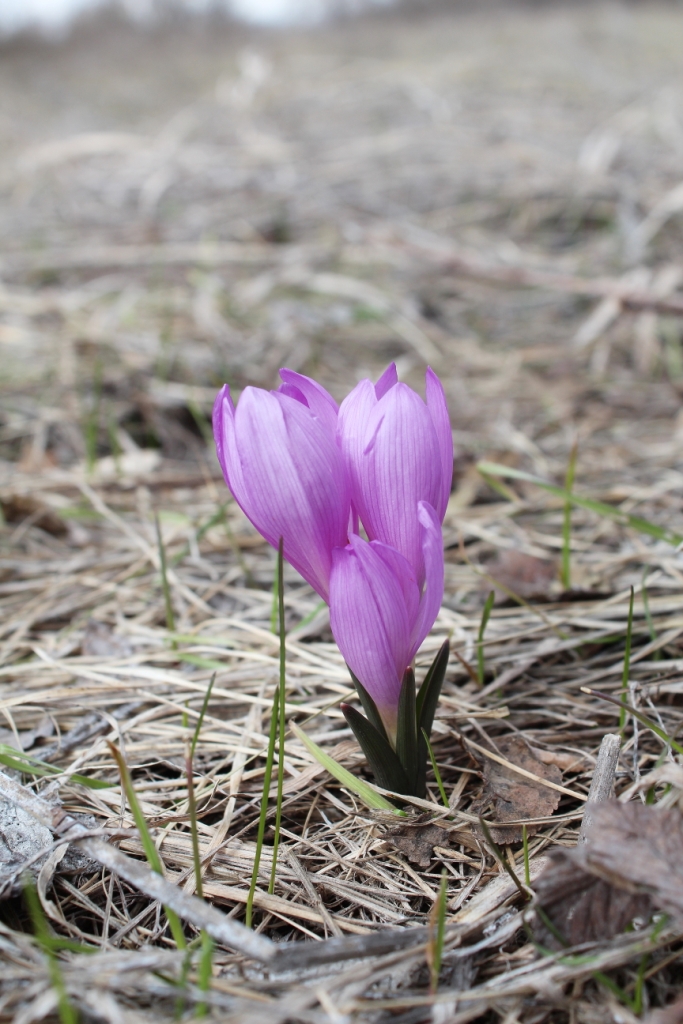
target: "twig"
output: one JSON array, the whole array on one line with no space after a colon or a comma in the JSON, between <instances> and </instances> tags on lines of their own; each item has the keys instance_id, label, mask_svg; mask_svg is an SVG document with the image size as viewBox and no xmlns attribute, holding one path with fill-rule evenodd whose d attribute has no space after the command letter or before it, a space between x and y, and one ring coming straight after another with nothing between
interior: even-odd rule
<instances>
[{"instance_id":1,"label":"twig","mask_svg":"<svg viewBox=\"0 0 683 1024\"><path fill-rule=\"evenodd\" d=\"M182 919L200 929L204 929L214 940L264 963L271 962L278 948L271 941L250 931L239 923L231 920L210 905L186 893L139 861L133 860L110 844L97 839L78 837L88 829L61 808L55 808L0 771L0 795L26 812L58 835L69 834L91 857L152 899L159 901L172 910Z\"/></svg>"},{"instance_id":2,"label":"twig","mask_svg":"<svg viewBox=\"0 0 683 1024\"><path fill-rule=\"evenodd\" d=\"M620 734L615 733L609 733L604 736L600 747L586 806L579 834L578 845L587 843L588 832L593 820L592 810L595 804L601 803L609 799L612 793L613 782L617 766L621 740Z\"/></svg>"}]
</instances>

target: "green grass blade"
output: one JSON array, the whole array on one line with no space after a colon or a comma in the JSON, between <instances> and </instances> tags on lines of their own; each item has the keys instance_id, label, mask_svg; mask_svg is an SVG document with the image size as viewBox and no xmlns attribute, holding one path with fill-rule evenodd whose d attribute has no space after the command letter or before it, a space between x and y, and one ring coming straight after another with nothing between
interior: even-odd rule
<instances>
[{"instance_id":1,"label":"green grass blade","mask_svg":"<svg viewBox=\"0 0 683 1024\"><path fill-rule=\"evenodd\" d=\"M481 816L479 822L488 844L496 859L510 877L518 891L527 902L532 896L527 889L523 886L509 862L493 839L488 825Z\"/></svg>"},{"instance_id":2,"label":"green grass blade","mask_svg":"<svg viewBox=\"0 0 683 1024\"><path fill-rule=\"evenodd\" d=\"M665 743L676 751L678 754L683 755L683 746L671 737L653 721L641 712L627 703L612 696L588 687L581 687L581 691L594 696L611 703L635 717L638 721L660 738Z\"/></svg>"},{"instance_id":3,"label":"green grass blade","mask_svg":"<svg viewBox=\"0 0 683 1024\"><path fill-rule=\"evenodd\" d=\"M216 672L214 672L211 679L204 698L198 719L195 728L191 744L191 757L193 758L203 722L206 712L216 677Z\"/></svg>"},{"instance_id":4,"label":"green grass blade","mask_svg":"<svg viewBox=\"0 0 683 1024\"><path fill-rule=\"evenodd\" d=\"M186 767L188 811L190 821L193 861L196 893L199 898L203 898L202 868L199 845L193 773L193 760L190 748L186 757Z\"/></svg>"},{"instance_id":5,"label":"green grass blade","mask_svg":"<svg viewBox=\"0 0 683 1024\"><path fill-rule=\"evenodd\" d=\"M488 595L483 610L479 630L477 644L477 657L478 677L480 686L484 686L485 672L485 664L483 646L484 634L488 623L495 599L495 592L491 591Z\"/></svg>"},{"instance_id":6,"label":"green grass blade","mask_svg":"<svg viewBox=\"0 0 683 1024\"><path fill-rule=\"evenodd\" d=\"M564 507L561 570L561 577L562 585L565 591L571 590L571 518L572 504L571 499L566 499ZM577 442L575 442L571 450L569 461L565 478L565 490L568 494L572 493L574 481L577 455Z\"/></svg>"},{"instance_id":7,"label":"green grass blade","mask_svg":"<svg viewBox=\"0 0 683 1024\"><path fill-rule=\"evenodd\" d=\"M439 892L432 912L435 918L435 927L433 937L430 943L429 957L430 977L430 991L436 994L443 956L447 900L447 887L448 873L444 867L442 871Z\"/></svg>"},{"instance_id":8,"label":"green grass blade","mask_svg":"<svg viewBox=\"0 0 683 1024\"><path fill-rule=\"evenodd\" d=\"M622 688L621 695L622 701L626 702L626 698L628 694L628 689L632 640L633 611L634 603L634 589L632 585L630 593L630 597L628 618L622 678ZM626 711L623 706L620 711L620 719L619 726L623 742L623 735L626 724Z\"/></svg>"},{"instance_id":9,"label":"green grass blade","mask_svg":"<svg viewBox=\"0 0 683 1024\"><path fill-rule=\"evenodd\" d=\"M172 604L171 593L168 579L166 555L165 548L163 542L158 513L155 517L155 524L159 555L162 589L164 598L166 622L167 629L171 632L175 632L175 619Z\"/></svg>"},{"instance_id":10,"label":"green grass blade","mask_svg":"<svg viewBox=\"0 0 683 1024\"><path fill-rule=\"evenodd\" d=\"M422 735L427 748L428 753L436 781L444 807L449 808L449 803L432 748L429 738L424 728L422 730Z\"/></svg>"},{"instance_id":11,"label":"green grass blade","mask_svg":"<svg viewBox=\"0 0 683 1024\"><path fill-rule=\"evenodd\" d=\"M64 771L50 764L7 745L0 743L0 764L17 771L38 776L46 776L65 775ZM94 779L75 773L71 774L67 773L69 781L83 785L91 789L101 789L110 788L113 784L102 780Z\"/></svg>"},{"instance_id":12,"label":"green grass blade","mask_svg":"<svg viewBox=\"0 0 683 1024\"><path fill-rule=\"evenodd\" d=\"M523 854L524 860L525 883L527 887L531 887L530 869L529 854L528 833L526 823L522 827Z\"/></svg>"},{"instance_id":13,"label":"green grass blade","mask_svg":"<svg viewBox=\"0 0 683 1024\"><path fill-rule=\"evenodd\" d=\"M202 992L206 992L210 991L212 975L212 964L215 945L213 940L206 931L201 932L201 951L198 966L197 988ZM206 1016L208 1011L208 1005L202 1002L197 1005L196 1012L196 1016L200 1018Z\"/></svg>"},{"instance_id":14,"label":"green grass blade","mask_svg":"<svg viewBox=\"0 0 683 1024\"><path fill-rule=\"evenodd\" d=\"M55 945L43 913L38 894L31 880L25 882L23 889L24 895L36 938L47 958L51 984L57 996L57 1009L61 1024L78 1024L79 1016L69 999L59 961L55 953Z\"/></svg>"},{"instance_id":15,"label":"green grass blade","mask_svg":"<svg viewBox=\"0 0 683 1024\"><path fill-rule=\"evenodd\" d=\"M269 894L274 892L281 822L284 773L285 739L286 674L286 645L284 595L284 571L283 538L279 539L277 566L278 595L279 639L279 706L278 713L279 723L276 810Z\"/></svg>"},{"instance_id":16,"label":"green grass blade","mask_svg":"<svg viewBox=\"0 0 683 1024\"><path fill-rule=\"evenodd\" d=\"M125 794L139 833L144 852L151 869L160 875L163 875L163 868L159 854L150 833L135 792L128 767L119 749L108 741L108 747L117 764ZM177 915L172 909L165 906L164 910L175 942L178 949L185 949L187 944L181 923Z\"/></svg>"},{"instance_id":17,"label":"green grass blade","mask_svg":"<svg viewBox=\"0 0 683 1024\"><path fill-rule=\"evenodd\" d=\"M291 723L291 730L306 748L325 769L344 786L357 795L370 809L387 810L399 815L404 816L402 812L369 785L338 764L299 728L295 723Z\"/></svg>"},{"instance_id":18,"label":"green grass blade","mask_svg":"<svg viewBox=\"0 0 683 1024\"><path fill-rule=\"evenodd\" d=\"M614 506L592 499L580 497L531 474L502 465L486 461L476 464L483 476L501 477L521 480L535 485L561 499L604 517L608 517L625 526L677 547L683 543L683 537L673 531L660 527L646 519L626 513Z\"/></svg>"},{"instance_id":19,"label":"green grass blade","mask_svg":"<svg viewBox=\"0 0 683 1024\"><path fill-rule=\"evenodd\" d=\"M253 911L253 905L264 839L275 747L278 726L280 693L279 695L279 684L275 689L271 713L271 718L265 770L254 863L245 912L245 923L247 927L251 927Z\"/></svg>"}]
</instances>

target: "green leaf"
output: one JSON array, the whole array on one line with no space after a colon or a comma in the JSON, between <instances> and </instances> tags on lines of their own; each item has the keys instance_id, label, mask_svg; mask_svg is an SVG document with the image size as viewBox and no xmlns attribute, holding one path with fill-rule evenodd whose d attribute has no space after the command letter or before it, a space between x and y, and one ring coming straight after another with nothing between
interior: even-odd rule
<instances>
[{"instance_id":1,"label":"green leaf","mask_svg":"<svg viewBox=\"0 0 683 1024\"><path fill-rule=\"evenodd\" d=\"M379 786L384 789L403 794L411 795L408 777L396 754L388 742L375 728L372 724L350 705L342 703L340 707L364 754Z\"/></svg>"},{"instance_id":2,"label":"green leaf","mask_svg":"<svg viewBox=\"0 0 683 1024\"><path fill-rule=\"evenodd\" d=\"M430 737L434 716L444 679L449 657L450 645L447 639L438 652L423 681L418 693L416 701L416 712L418 732L418 749L416 787L415 795L423 799L426 792L426 771L429 752L425 737Z\"/></svg>"},{"instance_id":3,"label":"green leaf","mask_svg":"<svg viewBox=\"0 0 683 1024\"><path fill-rule=\"evenodd\" d=\"M133 785L128 767L119 748L107 740L107 745L118 767L122 786L124 791L139 834L145 855L151 869L163 877L164 872L159 852L150 833ZM182 925L176 913L170 907L165 907L166 917L175 942L178 949L185 949L187 944L184 934Z\"/></svg>"},{"instance_id":4,"label":"green leaf","mask_svg":"<svg viewBox=\"0 0 683 1024\"><path fill-rule=\"evenodd\" d=\"M78 783L92 789L100 789L111 788L114 784L102 780L94 779L74 773L74 774L65 773L62 769L24 753L4 744L0 744L0 763L14 770L39 776L67 775L70 782Z\"/></svg>"},{"instance_id":5,"label":"green leaf","mask_svg":"<svg viewBox=\"0 0 683 1024\"><path fill-rule=\"evenodd\" d=\"M409 667L404 674L399 699L397 722L396 754L405 771L410 788L407 793L414 796L418 773L418 750L416 716L415 678L413 670Z\"/></svg>"},{"instance_id":6,"label":"green leaf","mask_svg":"<svg viewBox=\"0 0 683 1024\"><path fill-rule=\"evenodd\" d=\"M368 720L375 729L386 741L389 745L388 737L385 727L375 703L373 699L368 692L350 669L349 670L351 677L358 694L361 705Z\"/></svg>"},{"instance_id":7,"label":"green leaf","mask_svg":"<svg viewBox=\"0 0 683 1024\"><path fill-rule=\"evenodd\" d=\"M430 667L421 685L417 696L416 705L417 723L420 730L424 730L430 737L435 712L444 680L449 658L450 646L448 638L442 645Z\"/></svg>"},{"instance_id":8,"label":"green leaf","mask_svg":"<svg viewBox=\"0 0 683 1024\"><path fill-rule=\"evenodd\" d=\"M676 547L683 543L683 537L675 532L658 526L643 518L631 515L614 506L592 499L581 497L531 474L502 465L485 461L477 463L477 468L482 475L522 480L533 484L561 499L605 517L611 518L617 522Z\"/></svg>"},{"instance_id":9,"label":"green leaf","mask_svg":"<svg viewBox=\"0 0 683 1024\"><path fill-rule=\"evenodd\" d=\"M344 786L359 797L369 808L380 810L388 810L397 815L405 816L403 812L398 809L372 787L342 767L327 754L294 723L290 723L292 731L319 763Z\"/></svg>"}]
</instances>

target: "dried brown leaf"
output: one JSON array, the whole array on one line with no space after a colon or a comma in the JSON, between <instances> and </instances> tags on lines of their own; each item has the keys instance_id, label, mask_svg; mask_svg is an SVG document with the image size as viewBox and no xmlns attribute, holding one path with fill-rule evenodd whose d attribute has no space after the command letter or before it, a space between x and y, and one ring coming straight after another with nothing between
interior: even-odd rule
<instances>
[{"instance_id":1,"label":"dried brown leaf","mask_svg":"<svg viewBox=\"0 0 683 1024\"><path fill-rule=\"evenodd\" d=\"M0 505L4 519L11 524L20 524L28 521L29 525L34 525L55 536L65 536L68 531L66 523L50 506L31 495L15 493L10 493L3 496L0 500Z\"/></svg>"},{"instance_id":2,"label":"dried brown leaf","mask_svg":"<svg viewBox=\"0 0 683 1024\"><path fill-rule=\"evenodd\" d=\"M530 779L526 779L504 765L477 753L476 757L483 763L483 773L486 784L484 791L473 806L473 813L484 815L488 812L499 822L546 817L554 813L559 804L560 794ZM556 765L543 763L536 758L523 738L515 735L496 739L496 747L501 756L513 764L557 785L562 784L562 773ZM518 842L522 837L521 826L491 828L492 836L495 842L503 844ZM529 835L533 835L539 828L530 824L527 829Z\"/></svg>"},{"instance_id":3,"label":"dried brown leaf","mask_svg":"<svg viewBox=\"0 0 683 1024\"><path fill-rule=\"evenodd\" d=\"M622 804L614 800L596 806L586 844L579 849L585 869L616 885L650 895L654 904L674 917L679 923L683 923L683 816L677 808L665 809L645 805L638 802Z\"/></svg>"},{"instance_id":4,"label":"dried brown leaf","mask_svg":"<svg viewBox=\"0 0 683 1024\"><path fill-rule=\"evenodd\" d=\"M436 823L424 822L424 816L419 816L422 820L404 823L386 833L384 837L385 841L399 851L411 862L423 869L428 869L434 853L434 846L447 846L449 842L449 831L447 826Z\"/></svg>"},{"instance_id":5,"label":"dried brown leaf","mask_svg":"<svg viewBox=\"0 0 683 1024\"><path fill-rule=\"evenodd\" d=\"M607 940L622 932L635 917L647 917L652 910L648 895L631 893L585 871L576 856L577 850L553 850L550 863L535 883L536 905L542 909L537 915L533 935L542 945L555 949L561 948L560 935L567 945L574 946L588 941ZM555 927L556 935L548 923Z\"/></svg>"}]
</instances>

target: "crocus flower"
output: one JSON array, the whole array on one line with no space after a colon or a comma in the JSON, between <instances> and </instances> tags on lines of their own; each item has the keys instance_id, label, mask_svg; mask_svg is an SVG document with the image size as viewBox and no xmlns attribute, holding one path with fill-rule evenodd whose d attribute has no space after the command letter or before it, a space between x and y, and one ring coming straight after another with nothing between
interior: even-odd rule
<instances>
[{"instance_id":1,"label":"crocus flower","mask_svg":"<svg viewBox=\"0 0 683 1024\"><path fill-rule=\"evenodd\" d=\"M395 740L399 697L403 676L433 624L440 608L444 589L444 559L440 521L433 507L422 500L414 506L413 511L419 533L425 581L421 587L411 563L396 549L380 541L367 542L356 535L351 536L349 544L335 551L330 586L330 622L335 639L349 667L373 699L390 739Z\"/></svg>"},{"instance_id":2,"label":"crocus flower","mask_svg":"<svg viewBox=\"0 0 683 1024\"><path fill-rule=\"evenodd\" d=\"M450 492L453 464L453 444L449 417L443 387L431 368L426 372L426 403L411 388L397 380L396 369L393 363L374 386L370 380L362 380L341 404L338 420L338 433L351 486L353 505L370 539L381 541L397 549L413 567L419 586L424 582L426 569L423 552L422 527L415 512L418 502L427 502L434 510L439 521L443 521Z\"/></svg>"},{"instance_id":3,"label":"crocus flower","mask_svg":"<svg viewBox=\"0 0 683 1024\"><path fill-rule=\"evenodd\" d=\"M350 492L340 448L335 436L337 415L335 403L325 390L308 378L290 371L282 371L283 383L280 390L270 392L252 387L245 388L235 409L227 384L221 389L214 404L213 423L217 452L226 482L235 499L255 527L276 549L282 536L284 556L324 600L328 601L333 548L346 545L350 518Z\"/></svg>"}]
</instances>

